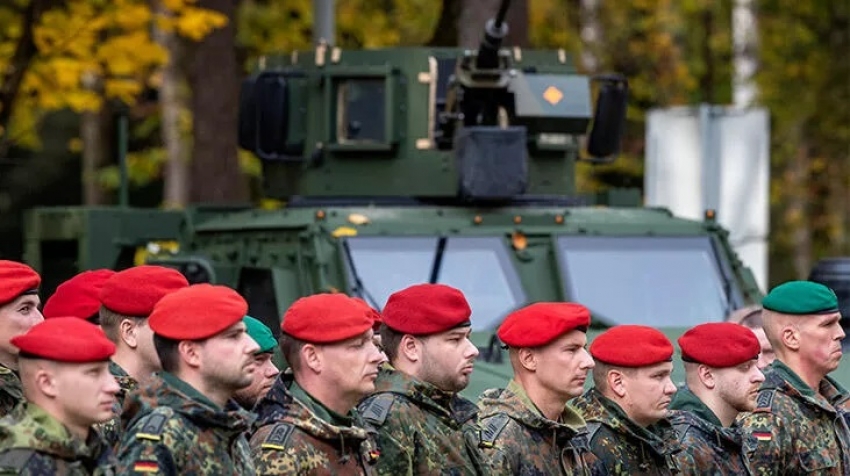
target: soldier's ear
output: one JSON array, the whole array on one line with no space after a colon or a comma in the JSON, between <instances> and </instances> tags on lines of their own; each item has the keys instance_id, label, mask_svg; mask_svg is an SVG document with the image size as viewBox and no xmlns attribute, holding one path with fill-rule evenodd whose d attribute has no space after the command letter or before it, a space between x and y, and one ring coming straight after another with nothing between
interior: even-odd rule
<instances>
[{"instance_id":1,"label":"soldier's ear","mask_svg":"<svg viewBox=\"0 0 850 476\"><path fill-rule=\"evenodd\" d=\"M517 350L518 360L523 367L529 371L536 372L538 363L534 352L527 348L521 348Z\"/></svg>"},{"instance_id":2,"label":"soldier's ear","mask_svg":"<svg viewBox=\"0 0 850 476\"><path fill-rule=\"evenodd\" d=\"M398 353L404 356L408 360L412 362L417 362L421 360L422 348L423 343L415 337L408 334L403 335L399 344Z\"/></svg>"},{"instance_id":3,"label":"soldier's ear","mask_svg":"<svg viewBox=\"0 0 850 476\"><path fill-rule=\"evenodd\" d=\"M798 350L800 347L800 334L799 330L796 325L790 324L786 324L781 330L780 335L784 346L792 350Z\"/></svg>"},{"instance_id":4,"label":"soldier's ear","mask_svg":"<svg viewBox=\"0 0 850 476\"><path fill-rule=\"evenodd\" d=\"M306 366L316 373L321 373L323 367L322 360L317 347L312 344L307 343L300 349L300 357L302 364Z\"/></svg>"},{"instance_id":5,"label":"soldier's ear","mask_svg":"<svg viewBox=\"0 0 850 476\"><path fill-rule=\"evenodd\" d=\"M717 383L715 374L712 368L704 365L700 364L697 369L698 375L702 384L707 388L712 389L716 387Z\"/></svg>"},{"instance_id":6,"label":"soldier's ear","mask_svg":"<svg viewBox=\"0 0 850 476\"><path fill-rule=\"evenodd\" d=\"M199 349L200 344L194 341L188 341L184 340L179 342L178 347L178 353L182 362L190 367L197 368L201 366L201 357Z\"/></svg>"},{"instance_id":7,"label":"soldier's ear","mask_svg":"<svg viewBox=\"0 0 850 476\"><path fill-rule=\"evenodd\" d=\"M133 349L137 348L137 324L130 319L122 319L119 324L119 335L121 340L129 347Z\"/></svg>"},{"instance_id":8,"label":"soldier's ear","mask_svg":"<svg viewBox=\"0 0 850 476\"><path fill-rule=\"evenodd\" d=\"M51 369L43 365L39 365L35 372L35 384L43 395L53 398L58 397L59 391L55 374Z\"/></svg>"},{"instance_id":9,"label":"soldier's ear","mask_svg":"<svg viewBox=\"0 0 850 476\"><path fill-rule=\"evenodd\" d=\"M623 372L617 369L609 369L606 376L608 384L608 388L616 395L621 398L626 395L625 377Z\"/></svg>"}]
</instances>

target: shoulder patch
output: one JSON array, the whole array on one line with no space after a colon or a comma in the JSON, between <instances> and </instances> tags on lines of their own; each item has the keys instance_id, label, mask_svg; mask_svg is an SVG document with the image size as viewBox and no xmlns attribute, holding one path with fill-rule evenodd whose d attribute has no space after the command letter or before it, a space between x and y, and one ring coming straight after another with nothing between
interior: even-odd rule
<instances>
[{"instance_id":1,"label":"shoulder patch","mask_svg":"<svg viewBox=\"0 0 850 476\"><path fill-rule=\"evenodd\" d=\"M263 449L284 450L286 447L286 443L293 431L294 426L288 423L277 423L261 445L262 450Z\"/></svg>"},{"instance_id":2,"label":"shoulder patch","mask_svg":"<svg viewBox=\"0 0 850 476\"><path fill-rule=\"evenodd\" d=\"M384 393L376 396L365 406L361 412L361 416L368 422L378 426L383 425L388 415L394 400L392 394Z\"/></svg>"},{"instance_id":3,"label":"shoulder patch","mask_svg":"<svg viewBox=\"0 0 850 476\"><path fill-rule=\"evenodd\" d=\"M0 471L5 470L12 470L16 473L20 473L27 465L31 458L35 455L36 451L29 448L12 448L0 453Z\"/></svg>"},{"instance_id":4,"label":"shoulder patch","mask_svg":"<svg viewBox=\"0 0 850 476\"><path fill-rule=\"evenodd\" d=\"M752 412L771 412L772 402L775 395L775 390L771 389L772 390L766 390L759 392L756 402L756 407Z\"/></svg>"},{"instance_id":5,"label":"shoulder patch","mask_svg":"<svg viewBox=\"0 0 850 476\"><path fill-rule=\"evenodd\" d=\"M168 407L157 407L147 418L144 424L136 433L135 438L153 441L160 441L166 424L171 416L171 411L165 411Z\"/></svg>"},{"instance_id":6,"label":"shoulder patch","mask_svg":"<svg viewBox=\"0 0 850 476\"><path fill-rule=\"evenodd\" d=\"M480 446L483 448L491 448L495 446L495 442L499 435L504 429L510 421L510 417L506 414L500 413L490 418L488 418L481 431L481 435Z\"/></svg>"}]
</instances>

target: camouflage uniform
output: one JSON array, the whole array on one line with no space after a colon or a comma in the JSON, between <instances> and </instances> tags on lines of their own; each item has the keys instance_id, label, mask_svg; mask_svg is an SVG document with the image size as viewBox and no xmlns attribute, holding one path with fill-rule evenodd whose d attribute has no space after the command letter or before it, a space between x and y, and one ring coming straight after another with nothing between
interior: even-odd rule
<instances>
[{"instance_id":1,"label":"camouflage uniform","mask_svg":"<svg viewBox=\"0 0 850 476\"><path fill-rule=\"evenodd\" d=\"M593 475L665 475L680 474L673 454L681 450L676 440L675 431L668 420L664 419L646 428L641 427L631 420L617 404L604 396L593 387L573 401L573 405L587 422L591 452L598 458L591 466Z\"/></svg>"},{"instance_id":2,"label":"camouflage uniform","mask_svg":"<svg viewBox=\"0 0 850 476\"><path fill-rule=\"evenodd\" d=\"M114 362L110 360L109 365L109 370L120 386L120 390L116 395L116 400L113 410L115 416L111 419L101 424L95 425L95 429L100 432L102 436L110 446L116 446L120 440L121 434L121 426L120 417L123 410L123 406L124 400L129 393L138 387L137 381L127 373L124 369Z\"/></svg>"},{"instance_id":3,"label":"camouflage uniform","mask_svg":"<svg viewBox=\"0 0 850 476\"><path fill-rule=\"evenodd\" d=\"M379 455L356 411L345 417L336 414L311 397L295 383L291 372L280 375L268 393L255 407L258 419L255 425L256 430L250 441L251 451L258 474L267 475L318 475L327 476L350 475L374 475L373 467Z\"/></svg>"},{"instance_id":4,"label":"camouflage uniform","mask_svg":"<svg viewBox=\"0 0 850 476\"><path fill-rule=\"evenodd\" d=\"M9 415L0 420L0 474L15 474L31 476L51 476L114 475L114 460L109 448L94 431L90 432L88 441L84 442L72 435L65 426L36 405L24 404Z\"/></svg>"},{"instance_id":5,"label":"camouflage uniform","mask_svg":"<svg viewBox=\"0 0 850 476\"><path fill-rule=\"evenodd\" d=\"M15 406L24 399L22 391L22 385L16 372L0 364L0 417L4 416L10 413Z\"/></svg>"},{"instance_id":6,"label":"camouflage uniform","mask_svg":"<svg viewBox=\"0 0 850 476\"><path fill-rule=\"evenodd\" d=\"M512 379L506 389L493 389L485 391L479 399L480 419L482 428L481 445L483 456L494 475L515 475L524 476L547 475L589 475L590 471L586 459L589 455L586 423L570 406L566 405L557 422L543 416L518 383Z\"/></svg>"},{"instance_id":7,"label":"camouflage uniform","mask_svg":"<svg viewBox=\"0 0 850 476\"><path fill-rule=\"evenodd\" d=\"M745 415L741 420L745 435L744 456L754 475L797 475L811 473L822 475L850 475L847 452L850 447L850 433L847 426L848 393L829 377L821 381L819 389L823 397L819 396L788 367L777 359L765 369L765 380L762 385L757 400L757 408L751 413Z\"/></svg>"},{"instance_id":8,"label":"camouflage uniform","mask_svg":"<svg viewBox=\"0 0 850 476\"><path fill-rule=\"evenodd\" d=\"M715 414L695 395L686 387L682 387L676 393L669 408L676 410L670 418L678 436L683 450L675 455L680 469L684 475L707 476L747 475L749 473L742 455L742 439L740 427L734 426L725 428Z\"/></svg>"},{"instance_id":9,"label":"camouflage uniform","mask_svg":"<svg viewBox=\"0 0 850 476\"><path fill-rule=\"evenodd\" d=\"M377 474L385 476L470 475L487 474L481 470L482 461L478 448L477 408L475 404L453 393L445 392L427 383L419 381L386 365L382 368L376 381L376 392L362 401L359 407L360 413L367 422L377 428L380 456L376 464Z\"/></svg>"},{"instance_id":10,"label":"camouflage uniform","mask_svg":"<svg viewBox=\"0 0 850 476\"><path fill-rule=\"evenodd\" d=\"M117 449L118 473L124 475L134 474L195 475L255 475L245 434L254 418L232 402L224 411L195 389L172 374L163 372L160 376L153 378L150 384L130 394L126 400L121 422L125 430Z\"/></svg>"}]
</instances>

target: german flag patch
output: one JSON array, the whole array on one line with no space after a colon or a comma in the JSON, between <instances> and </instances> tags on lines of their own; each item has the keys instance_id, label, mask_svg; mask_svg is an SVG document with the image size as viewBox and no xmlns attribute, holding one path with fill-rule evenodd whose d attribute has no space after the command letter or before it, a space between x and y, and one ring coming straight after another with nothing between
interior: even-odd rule
<instances>
[{"instance_id":1,"label":"german flag patch","mask_svg":"<svg viewBox=\"0 0 850 476\"><path fill-rule=\"evenodd\" d=\"M772 434L769 432L753 432L752 434L758 441L763 442L767 442L772 440Z\"/></svg>"},{"instance_id":2,"label":"german flag patch","mask_svg":"<svg viewBox=\"0 0 850 476\"><path fill-rule=\"evenodd\" d=\"M159 471L158 463L155 461L137 461L133 467L133 471L139 473L155 473Z\"/></svg>"}]
</instances>

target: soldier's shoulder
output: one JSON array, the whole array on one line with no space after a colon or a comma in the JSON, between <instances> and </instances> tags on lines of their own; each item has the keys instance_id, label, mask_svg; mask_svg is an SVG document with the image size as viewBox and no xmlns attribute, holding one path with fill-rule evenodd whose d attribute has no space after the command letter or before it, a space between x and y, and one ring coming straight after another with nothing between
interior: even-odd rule
<instances>
[{"instance_id":1,"label":"soldier's shoulder","mask_svg":"<svg viewBox=\"0 0 850 476\"><path fill-rule=\"evenodd\" d=\"M156 443L160 443L167 435L176 431L183 431L187 430L187 423L173 408L166 406L158 406L147 413L138 417L135 421L130 424L126 431L126 436L130 437L139 442Z\"/></svg>"},{"instance_id":2,"label":"soldier's shoulder","mask_svg":"<svg viewBox=\"0 0 850 476\"><path fill-rule=\"evenodd\" d=\"M27 448L11 448L0 451L0 474L20 474L33 465L38 463L38 454L35 449Z\"/></svg>"},{"instance_id":3,"label":"soldier's shoulder","mask_svg":"<svg viewBox=\"0 0 850 476\"><path fill-rule=\"evenodd\" d=\"M479 422L480 428L480 446L483 448L491 448L496 446L498 441L508 436L510 432L509 428L513 421L507 413L495 413L482 417Z\"/></svg>"},{"instance_id":4,"label":"soldier's shoulder","mask_svg":"<svg viewBox=\"0 0 850 476\"><path fill-rule=\"evenodd\" d=\"M282 451L286 449L289 444L296 429L295 425L288 422L279 421L271 424L260 426L251 437L250 442L251 447L257 449L264 451Z\"/></svg>"},{"instance_id":5,"label":"soldier's shoulder","mask_svg":"<svg viewBox=\"0 0 850 476\"><path fill-rule=\"evenodd\" d=\"M358 407L358 411L361 417L369 424L378 427L383 426L387 421L393 408L397 409L407 407L402 396L389 392L380 392L372 395L363 400Z\"/></svg>"}]
</instances>

